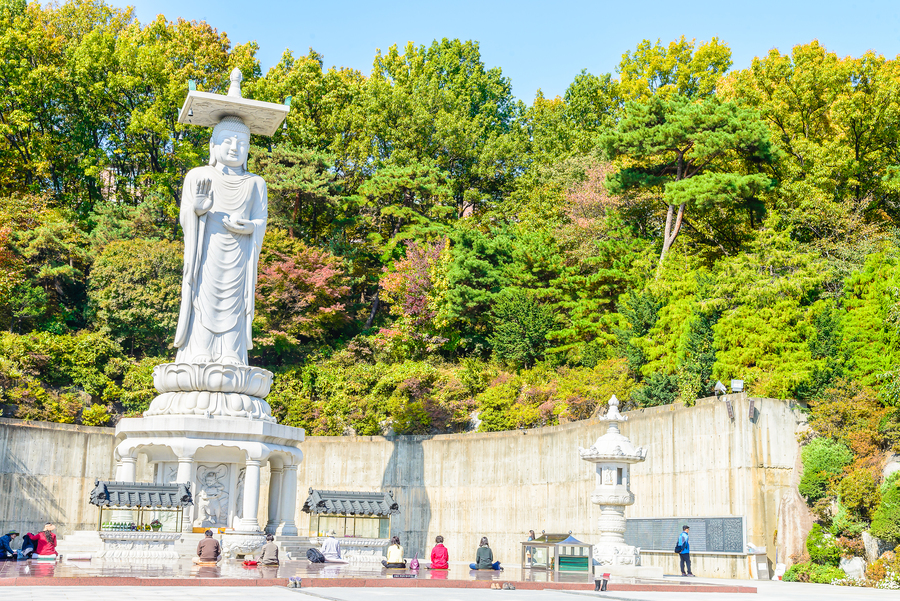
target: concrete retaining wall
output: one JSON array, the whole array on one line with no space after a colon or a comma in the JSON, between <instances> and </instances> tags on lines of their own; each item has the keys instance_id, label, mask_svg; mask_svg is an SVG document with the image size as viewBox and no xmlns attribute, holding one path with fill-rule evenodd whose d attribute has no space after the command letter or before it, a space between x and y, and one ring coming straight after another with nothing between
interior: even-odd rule
<instances>
[{"instance_id":1,"label":"concrete retaining wall","mask_svg":"<svg viewBox=\"0 0 900 601\"><path fill-rule=\"evenodd\" d=\"M443 534L452 559L472 561L480 536L488 536L496 558L505 563L517 563L526 531L568 532L585 541L593 540L599 509L589 501L594 485L593 466L579 458L578 447L587 447L607 429L605 423L590 420L553 427L496 433L391 437L308 437L302 445L305 458L298 473L298 526L302 535L307 533L308 516L300 511L308 489L392 490L402 510L393 520L392 531L400 535L408 555L426 556L436 535ZM773 540L779 501L792 487L791 477L798 453L795 430L806 420L792 402L731 395L735 419L730 419L724 402L704 398L691 408L674 405L630 412L621 432L648 449L648 460L632 469L632 487L638 501L626 514L631 517L709 516L741 515L746 517L748 543L766 547L774 560ZM7 449L0 467L0 528L34 529L48 516L66 531L92 527L96 509L86 503L94 478L109 478L112 473L113 430L4 419L0 421L0 443ZM697 575L746 578L746 556L713 556L696 563ZM267 474L263 474L260 523L266 523ZM143 466L138 479L150 480L149 471Z\"/></svg>"}]
</instances>

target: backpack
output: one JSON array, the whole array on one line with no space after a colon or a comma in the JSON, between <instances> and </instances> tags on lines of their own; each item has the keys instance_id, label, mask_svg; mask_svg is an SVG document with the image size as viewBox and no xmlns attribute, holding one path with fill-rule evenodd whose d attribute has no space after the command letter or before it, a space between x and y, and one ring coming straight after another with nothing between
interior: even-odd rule
<instances>
[{"instance_id":1,"label":"backpack","mask_svg":"<svg viewBox=\"0 0 900 601\"><path fill-rule=\"evenodd\" d=\"M681 542L681 535L679 535L679 538L677 543L676 544L674 551L677 555L682 553L684 548L682 543Z\"/></svg>"},{"instance_id":2,"label":"backpack","mask_svg":"<svg viewBox=\"0 0 900 601\"><path fill-rule=\"evenodd\" d=\"M410 562L409 565L409 569L414 570L418 570L420 566L417 557L417 551L414 557Z\"/></svg>"},{"instance_id":3,"label":"backpack","mask_svg":"<svg viewBox=\"0 0 900 601\"><path fill-rule=\"evenodd\" d=\"M307 559L312 563L325 563L325 557L319 550L314 548L310 548L307 552Z\"/></svg>"}]
</instances>

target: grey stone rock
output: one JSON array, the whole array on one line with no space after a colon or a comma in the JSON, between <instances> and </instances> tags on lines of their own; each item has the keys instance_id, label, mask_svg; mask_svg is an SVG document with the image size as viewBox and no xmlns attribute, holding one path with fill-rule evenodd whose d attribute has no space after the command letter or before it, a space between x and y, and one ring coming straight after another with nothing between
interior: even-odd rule
<instances>
[{"instance_id":1,"label":"grey stone rock","mask_svg":"<svg viewBox=\"0 0 900 601\"><path fill-rule=\"evenodd\" d=\"M883 477L886 479L891 475L896 472L900 471L900 455L894 454L888 458L885 465L883 469Z\"/></svg>"},{"instance_id":2,"label":"grey stone rock","mask_svg":"<svg viewBox=\"0 0 900 601\"><path fill-rule=\"evenodd\" d=\"M893 547L884 541L872 535L867 531L862 532L862 539L865 547L866 555L866 559L868 563L872 563L879 559L884 552L891 549Z\"/></svg>"},{"instance_id":3,"label":"grey stone rock","mask_svg":"<svg viewBox=\"0 0 900 601\"><path fill-rule=\"evenodd\" d=\"M845 558L841 558L840 563L840 568L844 571L848 578L858 579L862 579L865 575L866 561L860 557L854 557L849 559Z\"/></svg>"}]
</instances>

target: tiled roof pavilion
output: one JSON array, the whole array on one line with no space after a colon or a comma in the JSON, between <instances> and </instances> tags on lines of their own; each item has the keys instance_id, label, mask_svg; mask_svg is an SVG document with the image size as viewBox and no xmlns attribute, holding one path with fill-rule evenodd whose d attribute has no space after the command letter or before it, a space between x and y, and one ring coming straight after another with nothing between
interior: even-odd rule
<instances>
[{"instance_id":1,"label":"tiled roof pavilion","mask_svg":"<svg viewBox=\"0 0 900 601\"><path fill-rule=\"evenodd\" d=\"M399 505L388 492L359 492L316 490L309 488L309 495L302 508L304 512L340 515L361 515L386 516L399 513Z\"/></svg>"},{"instance_id":2,"label":"tiled roof pavilion","mask_svg":"<svg viewBox=\"0 0 900 601\"><path fill-rule=\"evenodd\" d=\"M94 489L91 494L91 503L100 506L133 507L153 507L174 508L192 505L192 498L188 487L183 484L165 484L111 481L96 481Z\"/></svg>"}]
</instances>

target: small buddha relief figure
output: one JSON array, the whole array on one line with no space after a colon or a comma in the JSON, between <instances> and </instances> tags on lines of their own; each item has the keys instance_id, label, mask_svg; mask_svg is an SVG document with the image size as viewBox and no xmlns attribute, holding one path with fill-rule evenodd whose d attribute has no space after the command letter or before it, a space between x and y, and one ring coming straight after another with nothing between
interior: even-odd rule
<instances>
[{"instance_id":1,"label":"small buddha relief figure","mask_svg":"<svg viewBox=\"0 0 900 601\"><path fill-rule=\"evenodd\" d=\"M183 187L179 220L183 229L185 242L181 305L174 343L178 350L176 361L182 363L217 363L247 366L247 352L252 346L252 327L258 261L267 222L267 192L264 180L246 170L251 131L238 116L226 116L214 127L210 141L209 165L192 169L186 176Z\"/></svg>"}]
</instances>

